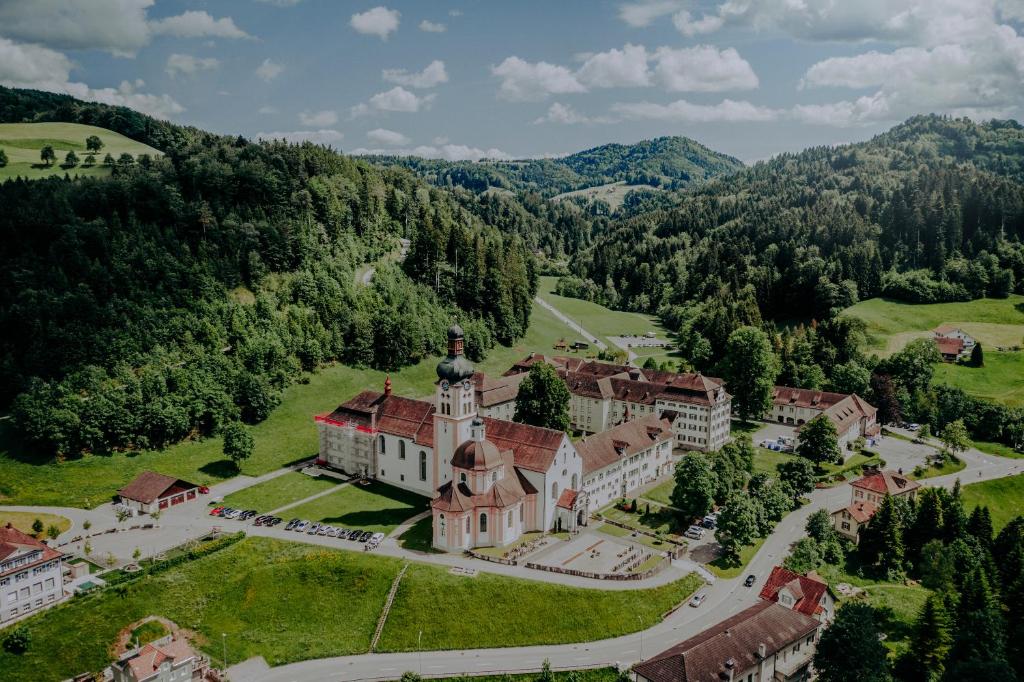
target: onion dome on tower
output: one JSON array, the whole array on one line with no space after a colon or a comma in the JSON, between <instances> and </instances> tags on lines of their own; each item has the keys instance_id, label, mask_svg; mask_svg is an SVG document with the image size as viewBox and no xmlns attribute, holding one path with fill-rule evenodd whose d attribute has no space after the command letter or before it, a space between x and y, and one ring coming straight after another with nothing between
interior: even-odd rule
<instances>
[{"instance_id":1,"label":"onion dome on tower","mask_svg":"<svg viewBox=\"0 0 1024 682\"><path fill-rule=\"evenodd\" d=\"M438 364L436 370L439 380L454 384L470 378L475 373L472 365L464 355L463 349L464 343L464 332L458 324L453 324L448 330L447 334L448 340L448 356Z\"/></svg>"}]
</instances>

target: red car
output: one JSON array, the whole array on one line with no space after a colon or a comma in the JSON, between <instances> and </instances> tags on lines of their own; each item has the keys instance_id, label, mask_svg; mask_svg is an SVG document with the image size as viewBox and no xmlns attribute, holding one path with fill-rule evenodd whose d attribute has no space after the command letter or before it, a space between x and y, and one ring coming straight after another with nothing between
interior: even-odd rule
<instances>
[{"instance_id":1,"label":"red car","mask_svg":"<svg viewBox=\"0 0 1024 682\"><path fill-rule=\"evenodd\" d=\"M214 516L219 516L224 509L223 505L218 507L216 507L209 512L209 515Z\"/></svg>"},{"instance_id":2,"label":"red car","mask_svg":"<svg viewBox=\"0 0 1024 682\"><path fill-rule=\"evenodd\" d=\"M210 490L209 487L204 485L199 487L198 490L200 494L209 494Z\"/></svg>"}]
</instances>

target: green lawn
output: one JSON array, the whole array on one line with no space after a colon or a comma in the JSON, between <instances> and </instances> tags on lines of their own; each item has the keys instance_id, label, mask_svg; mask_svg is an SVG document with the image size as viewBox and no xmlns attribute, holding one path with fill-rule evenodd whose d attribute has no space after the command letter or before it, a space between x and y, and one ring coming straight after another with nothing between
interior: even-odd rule
<instances>
[{"instance_id":1,"label":"green lawn","mask_svg":"<svg viewBox=\"0 0 1024 682\"><path fill-rule=\"evenodd\" d=\"M862 301L845 310L843 314L860 318L866 322L869 336L869 349L886 357L903 347L911 339L929 335L929 331L942 324L958 326L979 340L987 350L1000 346L1021 345L1024 338L1024 296L1013 295L1006 299L980 299L976 301L932 304L909 304L876 298Z\"/></svg>"},{"instance_id":2,"label":"green lawn","mask_svg":"<svg viewBox=\"0 0 1024 682\"><path fill-rule=\"evenodd\" d=\"M972 441L973 446L982 452L993 455L1011 458L1024 458L1024 452L1016 451L1011 447L1001 443L981 441Z\"/></svg>"},{"instance_id":3,"label":"green lawn","mask_svg":"<svg viewBox=\"0 0 1024 682\"><path fill-rule=\"evenodd\" d=\"M753 557L764 543L765 538L758 538L753 544L744 546L740 551L739 561L734 563L727 560L723 557L718 558L707 565L708 569L718 577L727 579L739 576Z\"/></svg>"},{"instance_id":4,"label":"green lawn","mask_svg":"<svg viewBox=\"0 0 1024 682\"><path fill-rule=\"evenodd\" d=\"M434 549L432 546L432 534L433 530L432 521L432 517L428 516L416 522L398 538L399 546L406 550L428 553L441 553L441 550Z\"/></svg>"},{"instance_id":5,"label":"green lawn","mask_svg":"<svg viewBox=\"0 0 1024 682\"><path fill-rule=\"evenodd\" d=\"M667 535L674 535L675 539L682 540L681 532L685 530L679 518L678 513L671 509L654 504L639 503L639 513L627 512L616 508L613 503L599 512L602 517L639 529L654 533L661 532ZM651 512L646 512L649 507Z\"/></svg>"},{"instance_id":6,"label":"green lawn","mask_svg":"<svg viewBox=\"0 0 1024 682\"><path fill-rule=\"evenodd\" d=\"M669 549L673 549L675 545L665 542L659 543L656 539L641 533L636 533L634 536L632 531L620 527L605 523L597 528L598 531L611 536L619 538L629 537L633 541L644 545L658 552L663 552Z\"/></svg>"},{"instance_id":7,"label":"green lawn","mask_svg":"<svg viewBox=\"0 0 1024 682\"><path fill-rule=\"evenodd\" d=\"M987 506L990 512L995 531L999 532L1009 521L1018 516L1024 514L1024 475L1018 475L967 485L962 488L963 503L968 513L976 506Z\"/></svg>"},{"instance_id":8,"label":"green lawn","mask_svg":"<svg viewBox=\"0 0 1024 682\"><path fill-rule=\"evenodd\" d=\"M219 552L125 586L123 596L113 589L71 600L68 604L49 609L25 622L32 640L28 652L18 657L0 650L0 666L5 682L60 680L82 672L99 670L109 662L108 650L120 629L147 616L158 614L198 633L200 647L219 662L222 655L221 633L226 633L228 660L236 662L261 654L272 666L303 659L367 652L382 604L402 563L392 558L329 550L264 538L250 538Z\"/></svg>"},{"instance_id":9,"label":"green lawn","mask_svg":"<svg viewBox=\"0 0 1024 682\"><path fill-rule=\"evenodd\" d=\"M224 504L231 507L245 509L256 509L262 512L269 512L285 505L301 500L339 485L343 481L329 476L314 477L298 472L290 472L259 484L241 490L224 497Z\"/></svg>"},{"instance_id":10,"label":"green lawn","mask_svg":"<svg viewBox=\"0 0 1024 682\"><path fill-rule=\"evenodd\" d=\"M373 482L368 485L354 484L343 486L338 490L287 510L286 516L325 523L346 528L388 533L410 517L427 509L429 500L425 497L377 482Z\"/></svg>"},{"instance_id":11,"label":"green lawn","mask_svg":"<svg viewBox=\"0 0 1024 682\"><path fill-rule=\"evenodd\" d=\"M674 477L659 484L642 495L643 499L648 499L666 505L671 506L671 495L675 485Z\"/></svg>"},{"instance_id":12,"label":"green lawn","mask_svg":"<svg viewBox=\"0 0 1024 682\"><path fill-rule=\"evenodd\" d=\"M157 639L159 639L169 634L167 627L159 621L148 621L133 629L131 635L131 640L138 646L142 646Z\"/></svg>"},{"instance_id":13,"label":"green lawn","mask_svg":"<svg viewBox=\"0 0 1024 682\"><path fill-rule=\"evenodd\" d=\"M758 446L756 446L753 463L754 473L768 473L776 477L778 464L796 459L798 456L791 453L771 450Z\"/></svg>"},{"instance_id":14,"label":"green lawn","mask_svg":"<svg viewBox=\"0 0 1024 682\"><path fill-rule=\"evenodd\" d=\"M233 464L223 457L221 439L217 437L180 443L160 451L146 451L135 454L94 455L58 463L32 456L14 436L10 420L0 421L0 504L52 505L91 508L108 501L115 492L142 470L150 469L203 484L211 484L237 474ZM295 383L285 390L281 405L263 422L250 428L256 443L254 453L242 466L242 473L258 476L291 462L313 457L318 452L318 435L312 419L314 415L334 409L340 403L367 388L381 390L387 373L369 369L356 369L342 365L333 365L309 376L308 383ZM494 347L477 368L489 374L500 374L531 351L550 353L554 343L565 334L566 326L540 306L534 305L528 334L513 347ZM420 398L432 396L437 358L431 358L390 374L397 394Z\"/></svg>"},{"instance_id":15,"label":"green lawn","mask_svg":"<svg viewBox=\"0 0 1024 682\"><path fill-rule=\"evenodd\" d=\"M983 367L974 367L958 364L941 363L936 365L934 383L957 387L974 396L1004 403L1013 406L1024 405L1024 352L998 352L985 350Z\"/></svg>"},{"instance_id":16,"label":"green lawn","mask_svg":"<svg viewBox=\"0 0 1024 682\"><path fill-rule=\"evenodd\" d=\"M402 581L378 646L378 651L416 651L418 634L422 630L422 650L475 647L504 647L591 641L627 634L657 624L665 612L687 599L703 582L695 573L668 585L650 589L605 591L512 579L481 572L474 577L454 576L439 568L420 564L412 564Z\"/></svg>"},{"instance_id":17,"label":"green lawn","mask_svg":"<svg viewBox=\"0 0 1024 682\"><path fill-rule=\"evenodd\" d=\"M655 331L659 338L666 339L666 334L658 318L638 313L611 310L593 302L560 296L553 293L559 277L551 276L544 276L540 278L538 295L589 332L595 335L613 350L619 349L606 338L612 335L642 335L649 331ZM564 325L562 334L570 343L580 336ZM652 349L643 351L661 360L660 356L668 356L668 352L663 349Z\"/></svg>"},{"instance_id":18,"label":"green lawn","mask_svg":"<svg viewBox=\"0 0 1024 682\"><path fill-rule=\"evenodd\" d=\"M44 526L44 530L54 524L62 534L71 527L71 521L67 518L63 516L45 513L4 511L0 511L0 528L10 522L17 529L29 534L33 534L32 525L36 519L40 520Z\"/></svg>"},{"instance_id":19,"label":"green lawn","mask_svg":"<svg viewBox=\"0 0 1024 682\"><path fill-rule=\"evenodd\" d=\"M916 480L920 480L955 473L961 471L966 468L966 464L963 460L959 459L955 461L947 460L938 466L931 465L923 469L922 474L917 474L917 467L909 476Z\"/></svg>"},{"instance_id":20,"label":"green lawn","mask_svg":"<svg viewBox=\"0 0 1024 682\"><path fill-rule=\"evenodd\" d=\"M122 153L138 154L161 155L158 150L109 130L93 126L71 123L45 122L41 123L0 123L0 148L6 152L9 161L7 166L0 168L0 182L8 178L21 177L33 179L54 175L87 176L104 176L110 174L110 170L101 164L108 151L115 159ZM91 135L98 135L106 146L96 155L96 166L65 168L61 167L67 152L73 150L83 163L86 156L85 139ZM40 151L44 145L52 145L58 160L51 166L44 166L40 159Z\"/></svg>"}]
</instances>

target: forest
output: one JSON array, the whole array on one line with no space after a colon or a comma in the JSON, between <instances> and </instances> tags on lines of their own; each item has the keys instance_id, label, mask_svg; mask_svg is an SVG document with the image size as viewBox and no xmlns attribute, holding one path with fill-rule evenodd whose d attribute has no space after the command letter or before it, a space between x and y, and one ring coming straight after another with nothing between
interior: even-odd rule
<instances>
[{"instance_id":1,"label":"forest","mask_svg":"<svg viewBox=\"0 0 1024 682\"><path fill-rule=\"evenodd\" d=\"M110 126L163 150L164 156L117 166L111 178L15 180L0 185L0 328L0 403L10 406L19 434L45 454L66 457L115 449L158 447L189 437L214 433L233 420L260 421L277 405L284 386L326 362L341 362L390 370L443 350L446 327L457 318L467 331L467 351L477 360L496 342L509 344L525 333L537 284L533 257L514 216L499 228L486 221L487 208L428 185L403 168L382 169L311 144L258 143L181 128L133 112L41 93L0 89L0 114L5 122L60 119ZM410 240L409 254L399 265L394 257L401 237ZM377 262L368 284L356 276Z\"/></svg>"}]
</instances>

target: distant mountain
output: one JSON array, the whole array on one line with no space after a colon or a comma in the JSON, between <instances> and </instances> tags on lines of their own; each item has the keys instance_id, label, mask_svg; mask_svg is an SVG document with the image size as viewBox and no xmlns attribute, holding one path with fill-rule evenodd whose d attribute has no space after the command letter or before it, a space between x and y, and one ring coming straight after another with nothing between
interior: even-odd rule
<instances>
[{"instance_id":1,"label":"distant mountain","mask_svg":"<svg viewBox=\"0 0 1024 682\"><path fill-rule=\"evenodd\" d=\"M518 192L525 191L536 192L546 196L622 181L632 185L650 185L666 189L682 188L742 169L744 165L737 159L714 151L688 138L675 136L646 140L633 144L607 144L559 158L506 161L452 162L415 157L381 156L368 157L372 162L407 167L434 184L441 186L461 186L478 193L494 188Z\"/></svg>"}]
</instances>

